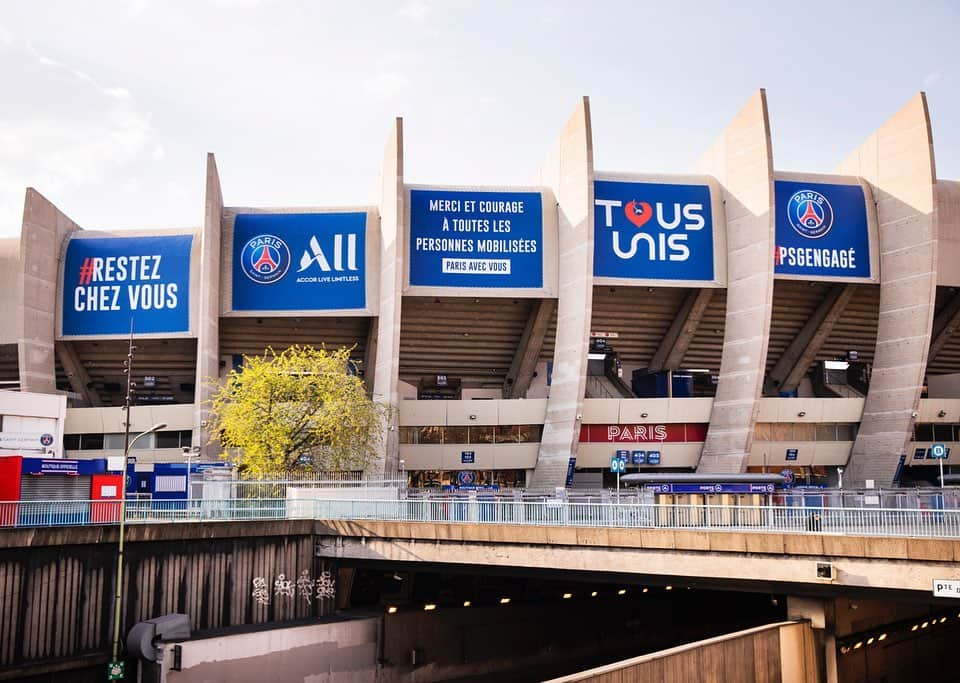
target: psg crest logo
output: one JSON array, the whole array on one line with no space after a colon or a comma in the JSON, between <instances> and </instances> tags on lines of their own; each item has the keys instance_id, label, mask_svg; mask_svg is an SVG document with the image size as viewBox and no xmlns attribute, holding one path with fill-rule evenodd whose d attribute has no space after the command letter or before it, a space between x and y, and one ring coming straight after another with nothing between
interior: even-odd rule
<instances>
[{"instance_id":1,"label":"psg crest logo","mask_svg":"<svg viewBox=\"0 0 960 683\"><path fill-rule=\"evenodd\" d=\"M834 216L832 207L824 195L812 190L801 190L792 195L787 204L787 216L790 224L799 235L811 239L820 238L827 234L832 227Z\"/></svg>"},{"instance_id":2,"label":"psg crest logo","mask_svg":"<svg viewBox=\"0 0 960 683\"><path fill-rule=\"evenodd\" d=\"M244 246L241 253L240 262L243 272L253 281L259 284L271 284L281 279L288 271L291 261L289 248L284 241L274 235L259 235L250 239Z\"/></svg>"}]
</instances>

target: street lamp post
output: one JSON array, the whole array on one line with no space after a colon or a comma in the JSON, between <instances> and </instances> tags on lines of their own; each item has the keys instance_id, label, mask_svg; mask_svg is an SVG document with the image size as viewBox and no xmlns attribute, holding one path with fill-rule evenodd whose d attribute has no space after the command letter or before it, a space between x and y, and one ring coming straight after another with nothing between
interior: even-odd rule
<instances>
[{"instance_id":1,"label":"street lamp post","mask_svg":"<svg viewBox=\"0 0 960 683\"><path fill-rule=\"evenodd\" d=\"M123 461L124 474L121 489L119 520L119 537L116 576L116 588L115 595L113 645L111 666L119 666L119 644L121 613L122 575L123 567L124 539L126 509L127 467L127 459L131 448L140 438L164 429L167 425L163 423L156 424L149 429L139 434L130 441L129 400L126 406L125 433L125 441Z\"/></svg>"}]
</instances>

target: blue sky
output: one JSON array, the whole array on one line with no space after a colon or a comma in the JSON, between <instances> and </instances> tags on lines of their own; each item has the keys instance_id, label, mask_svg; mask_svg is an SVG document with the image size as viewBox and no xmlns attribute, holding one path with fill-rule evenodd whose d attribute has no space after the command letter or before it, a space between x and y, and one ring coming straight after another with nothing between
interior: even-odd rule
<instances>
[{"instance_id":1,"label":"blue sky","mask_svg":"<svg viewBox=\"0 0 960 683\"><path fill-rule=\"evenodd\" d=\"M523 184L530 181L580 95L591 96L596 167L606 171L685 172L757 88L767 88L776 169L827 172L920 89L928 92L939 178L960 179L960 91L956 39L960 31L960 2L524 2L403 0L399 2L283 2L279 0L139 0L91 3L7 0L0 11L0 237L18 234L25 186L35 186L85 228L192 226L202 221L204 154L216 152L226 201L230 205L342 205L375 203L378 170L391 118L404 116L407 182L455 184Z\"/></svg>"}]
</instances>

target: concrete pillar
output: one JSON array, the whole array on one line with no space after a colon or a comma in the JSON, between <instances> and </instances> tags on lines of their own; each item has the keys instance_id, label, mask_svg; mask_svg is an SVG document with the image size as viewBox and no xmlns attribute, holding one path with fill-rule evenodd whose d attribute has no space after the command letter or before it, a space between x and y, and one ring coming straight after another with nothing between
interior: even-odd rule
<instances>
[{"instance_id":1,"label":"concrete pillar","mask_svg":"<svg viewBox=\"0 0 960 683\"><path fill-rule=\"evenodd\" d=\"M70 383L72 391L80 397L84 407L100 407L102 403L98 392L90 387L91 380L76 351L72 342L62 341L55 344L56 355L59 359Z\"/></svg>"},{"instance_id":2,"label":"concrete pillar","mask_svg":"<svg viewBox=\"0 0 960 683\"><path fill-rule=\"evenodd\" d=\"M773 296L774 198L771 141L765 91L760 90L737 115L698 164L696 171L714 175L721 184L725 206L728 271L726 322L717 391L698 471L714 473L740 472L745 470L759 407L765 368Z\"/></svg>"},{"instance_id":3,"label":"concrete pillar","mask_svg":"<svg viewBox=\"0 0 960 683\"><path fill-rule=\"evenodd\" d=\"M648 367L651 372L659 372L665 369L675 370L680 366L713 295L715 290L708 288L691 290L687 295L680 309L663 338Z\"/></svg>"},{"instance_id":4,"label":"concrete pillar","mask_svg":"<svg viewBox=\"0 0 960 683\"><path fill-rule=\"evenodd\" d=\"M403 227L405 209L403 175L403 142L402 119L397 117L391 129L385 151L381 174L380 211L381 245L380 298L375 345L373 396L375 400L385 403L394 408L386 426L384 459L373 465L371 474L390 475L398 470L399 355L403 274L403 241L405 233Z\"/></svg>"},{"instance_id":5,"label":"concrete pillar","mask_svg":"<svg viewBox=\"0 0 960 683\"><path fill-rule=\"evenodd\" d=\"M533 300L530 314L519 344L505 379L502 398L508 399L525 397L528 390L543 347L544 341L556 308L556 300L550 299Z\"/></svg>"},{"instance_id":6,"label":"concrete pillar","mask_svg":"<svg viewBox=\"0 0 960 683\"><path fill-rule=\"evenodd\" d=\"M829 598L818 598L795 596L787 596L787 606L788 618L792 620L805 620L809 621L816 637L822 648L821 655L818 659L822 668L820 680L824 680L828 683L837 683L838 676L836 636L836 613L834 600Z\"/></svg>"},{"instance_id":7,"label":"concrete pillar","mask_svg":"<svg viewBox=\"0 0 960 683\"><path fill-rule=\"evenodd\" d=\"M872 185L877 206L881 279L877 340L871 381L859 430L844 478L854 487L863 486L866 479L874 480L878 486L890 486L900 457L912 435L914 416L918 409L930 343L937 282L937 232L934 158L931 129L925 96L921 92L885 123L840 165L838 173L861 176Z\"/></svg>"},{"instance_id":8,"label":"concrete pillar","mask_svg":"<svg viewBox=\"0 0 960 683\"><path fill-rule=\"evenodd\" d=\"M530 483L531 488L549 489L564 486L569 458L576 455L585 385L592 306L593 240L593 162L591 118L588 98L584 97L568 121L551 156L541 169L540 183L553 189L558 203L558 231L559 277L556 336L553 371L542 438L536 467Z\"/></svg>"},{"instance_id":9,"label":"concrete pillar","mask_svg":"<svg viewBox=\"0 0 960 683\"><path fill-rule=\"evenodd\" d=\"M58 278L64 255L63 242L71 232L82 229L33 188L27 188L20 241L21 295L16 323L18 330L18 350L20 389L25 392L54 393L56 389L55 360L56 313L59 302Z\"/></svg>"},{"instance_id":10,"label":"concrete pillar","mask_svg":"<svg viewBox=\"0 0 960 683\"><path fill-rule=\"evenodd\" d=\"M197 358L194 399L194 446L206 447L210 438L206 425L209 408L208 402L213 395L219 376L219 321L221 306L220 278L221 274L221 230L223 210L223 199L218 171L214 155L208 152L206 162L206 182L203 226L199 241L200 284L198 301L193 304L197 323Z\"/></svg>"},{"instance_id":11,"label":"concrete pillar","mask_svg":"<svg viewBox=\"0 0 960 683\"><path fill-rule=\"evenodd\" d=\"M792 391L797 387L816 358L820 349L831 333L836 323L842 315L855 291L854 284L833 286L800 331L793 339L769 373L768 385L769 393L775 395L779 391Z\"/></svg>"}]
</instances>

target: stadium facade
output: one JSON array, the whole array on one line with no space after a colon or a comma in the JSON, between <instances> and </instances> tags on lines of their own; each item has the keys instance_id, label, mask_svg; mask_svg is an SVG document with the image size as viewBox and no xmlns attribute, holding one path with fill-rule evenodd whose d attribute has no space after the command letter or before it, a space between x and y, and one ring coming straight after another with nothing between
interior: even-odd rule
<instances>
[{"instance_id":1,"label":"stadium facade","mask_svg":"<svg viewBox=\"0 0 960 683\"><path fill-rule=\"evenodd\" d=\"M398 406L379 471L403 470L415 484L523 484L540 488L602 483L613 457L626 458L628 470L729 472L790 470L804 480L834 482L841 466L848 487L934 480L931 444L946 443L951 466L960 432L960 182L937 179L926 98L918 94L828 175L775 171L765 92L759 91L728 125L689 175L595 171L589 101L581 100L531 186L463 187L405 184L402 120L395 120L386 145L377 205L351 207L249 208L225 206L214 156L208 155L204 218L198 229L101 231L81 228L34 189L27 189L20 239L0 241L0 307L10 323L0 331L0 387L68 397L58 455L80 458L119 453L124 361L131 320L136 338L134 430L162 422L169 425L140 451L141 461L181 460L183 447L209 448L205 407L214 383L247 355L296 343L349 347L374 397Z\"/></svg>"}]
</instances>

